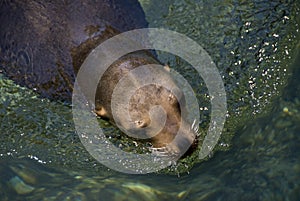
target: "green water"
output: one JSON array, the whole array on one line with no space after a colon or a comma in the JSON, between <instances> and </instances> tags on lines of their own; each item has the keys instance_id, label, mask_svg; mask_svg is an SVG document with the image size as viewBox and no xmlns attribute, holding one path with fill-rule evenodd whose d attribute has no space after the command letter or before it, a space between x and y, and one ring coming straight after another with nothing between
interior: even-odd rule
<instances>
[{"instance_id":1,"label":"green water","mask_svg":"<svg viewBox=\"0 0 300 201\"><path fill-rule=\"evenodd\" d=\"M221 142L230 145L227 151L218 151L206 161L194 164L189 172L178 175L153 174L145 175L126 175L109 170L91 158L79 141L74 128L70 106L39 98L35 93L16 85L1 75L0 82L0 128L1 132L0 153L0 200L300 200L300 150L299 146L300 116L300 72L299 37L299 10L299 1L281 3L274 1L270 2L224 1L168 1L142 0L142 4L147 15L147 19L152 27L164 27L184 33L198 42L209 52L224 78L228 95L229 115ZM162 61L169 62L176 70L189 71L184 73L187 78L193 78L193 72L181 61L168 54L158 54ZM245 84L251 76L257 78L256 87L252 88ZM191 83L201 98L206 92L197 86L202 83ZM267 71L272 77L261 75ZM277 68L279 73L273 73ZM255 46L262 51L255 50ZM247 92L254 92L253 96Z\"/></svg>"}]
</instances>

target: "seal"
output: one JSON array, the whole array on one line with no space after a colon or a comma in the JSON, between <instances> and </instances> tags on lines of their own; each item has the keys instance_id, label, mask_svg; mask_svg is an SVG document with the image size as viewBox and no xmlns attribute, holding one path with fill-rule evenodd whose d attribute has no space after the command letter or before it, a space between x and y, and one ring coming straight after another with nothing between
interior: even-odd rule
<instances>
[{"instance_id":1,"label":"seal","mask_svg":"<svg viewBox=\"0 0 300 201\"><path fill-rule=\"evenodd\" d=\"M121 32L136 28L146 27L147 23L143 12L138 2L118 0L114 1L83 1L79 0L71 1L56 1L46 2L37 0L31 1L14 0L3 3L0 8L0 18L1 22L0 29L0 69L11 79L22 86L26 86L38 92L42 96L50 99L70 102L76 74L84 60L91 51L105 40L116 35ZM149 115L153 106L160 105L166 111L166 121L164 127L154 136L150 136L153 147L152 151L161 154L176 154L184 152L183 147L194 142L195 134L199 128L193 124L188 123L182 117L179 102L173 92L161 86L153 84L139 89L131 98L129 110L135 128L126 129L142 129L155 122L159 123L159 119L151 119ZM113 91L120 79L139 66L149 64L160 64L153 54L147 51L137 51L124 56L112 64L101 79L97 89L95 104L95 113L115 124L111 109L111 100ZM173 141L180 126L184 129L179 140ZM161 72L166 78L170 77L168 70L161 68ZM177 84L171 83L175 88ZM120 124L124 125L121 120Z\"/></svg>"},{"instance_id":2,"label":"seal","mask_svg":"<svg viewBox=\"0 0 300 201\"><path fill-rule=\"evenodd\" d=\"M160 68L152 64L161 64L150 52L144 51L138 51L125 55L111 65L106 71L102 77L97 88L96 94L95 107L96 114L106 119L115 124L112 109L112 96L117 84L133 70L141 66L147 65L147 75L133 74L130 78L134 84L138 86L136 91L130 98L129 104L128 108L119 108L118 115L119 122L117 124L127 130L149 137L153 146L152 151L162 154L173 154L175 155L187 152L186 148L193 144L192 149L194 149L197 141L195 140L198 129L195 122L192 124L188 123L183 115L181 107L185 107L185 100L183 94L171 77L168 67ZM161 120L159 115L151 119L151 110L158 105L164 110L166 118L163 127L153 136L152 131L143 130L144 128L153 125L159 125ZM143 76L156 76L159 74L161 78L167 81L171 89L165 87L158 84L150 84L140 87L139 79L143 79ZM133 124L127 125L128 117ZM175 139L175 135L181 135L177 141ZM130 110L128 114L126 110ZM181 132L178 131L181 127Z\"/></svg>"}]
</instances>

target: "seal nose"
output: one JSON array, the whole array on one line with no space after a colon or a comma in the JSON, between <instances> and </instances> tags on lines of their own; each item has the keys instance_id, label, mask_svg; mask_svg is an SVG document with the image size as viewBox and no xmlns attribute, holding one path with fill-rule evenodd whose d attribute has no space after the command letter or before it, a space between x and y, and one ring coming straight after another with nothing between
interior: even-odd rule
<instances>
[{"instance_id":1,"label":"seal nose","mask_svg":"<svg viewBox=\"0 0 300 201\"><path fill-rule=\"evenodd\" d=\"M179 150L180 150L181 155L185 155L187 151L194 147L197 140L196 139L197 134L196 130L198 130L195 120L192 125L191 125L185 121L183 121L179 130L174 140L174 141L177 145Z\"/></svg>"},{"instance_id":2,"label":"seal nose","mask_svg":"<svg viewBox=\"0 0 300 201\"><path fill-rule=\"evenodd\" d=\"M182 152L184 152L181 158L184 158L190 155L194 152L198 145L198 138L196 138L200 135L198 133L199 129L199 125L197 121L195 119L192 124L192 125L188 123L182 123L187 125L185 126L183 126L184 139L181 141L183 141L180 147L182 147Z\"/></svg>"},{"instance_id":3,"label":"seal nose","mask_svg":"<svg viewBox=\"0 0 300 201\"><path fill-rule=\"evenodd\" d=\"M181 126L177 128L175 132L170 129L171 125L166 125L166 129L161 132L163 133L159 133L158 136L154 137L153 141L156 148L152 148L152 152L153 152L158 155L163 156L172 156L175 158L180 159L178 158L183 158L191 154L196 148L198 143L196 130L198 130L198 126L195 124L198 124L194 121L192 125L191 124L186 122L187 121L182 121ZM163 141L161 140L163 135L164 136ZM169 137L172 136L172 138Z\"/></svg>"}]
</instances>

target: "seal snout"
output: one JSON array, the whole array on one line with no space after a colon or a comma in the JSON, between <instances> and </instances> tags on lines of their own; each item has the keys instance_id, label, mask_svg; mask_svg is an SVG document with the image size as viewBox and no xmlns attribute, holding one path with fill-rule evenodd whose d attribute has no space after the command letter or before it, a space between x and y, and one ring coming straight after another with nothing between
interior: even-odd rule
<instances>
[{"instance_id":1,"label":"seal snout","mask_svg":"<svg viewBox=\"0 0 300 201\"><path fill-rule=\"evenodd\" d=\"M168 156L172 155L175 156L184 157L190 154L195 148L197 144L197 133L198 129L195 122L191 125L183 121L183 123L178 123L183 125L176 127L178 128L175 132L173 129L169 129L170 125L166 124L165 129L160 133L152 139L153 144L153 148L150 150L154 153L160 156ZM167 136L172 136L171 138Z\"/></svg>"}]
</instances>

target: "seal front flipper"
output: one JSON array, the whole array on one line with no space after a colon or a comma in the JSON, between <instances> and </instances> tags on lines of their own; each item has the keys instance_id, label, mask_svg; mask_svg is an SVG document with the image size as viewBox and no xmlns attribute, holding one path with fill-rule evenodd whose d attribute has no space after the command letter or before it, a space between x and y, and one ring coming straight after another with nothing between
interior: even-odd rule
<instances>
[{"instance_id":1,"label":"seal front flipper","mask_svg":"<svg viewBox=\"0 0 300 201\"><path fill-rule=\"evenodd\" d=\"M95 109L95 111L94 112L99 116L104 119L109 119L109 117L106 109L102 106L98 105Z\"/></svg>"}]
</instances>

